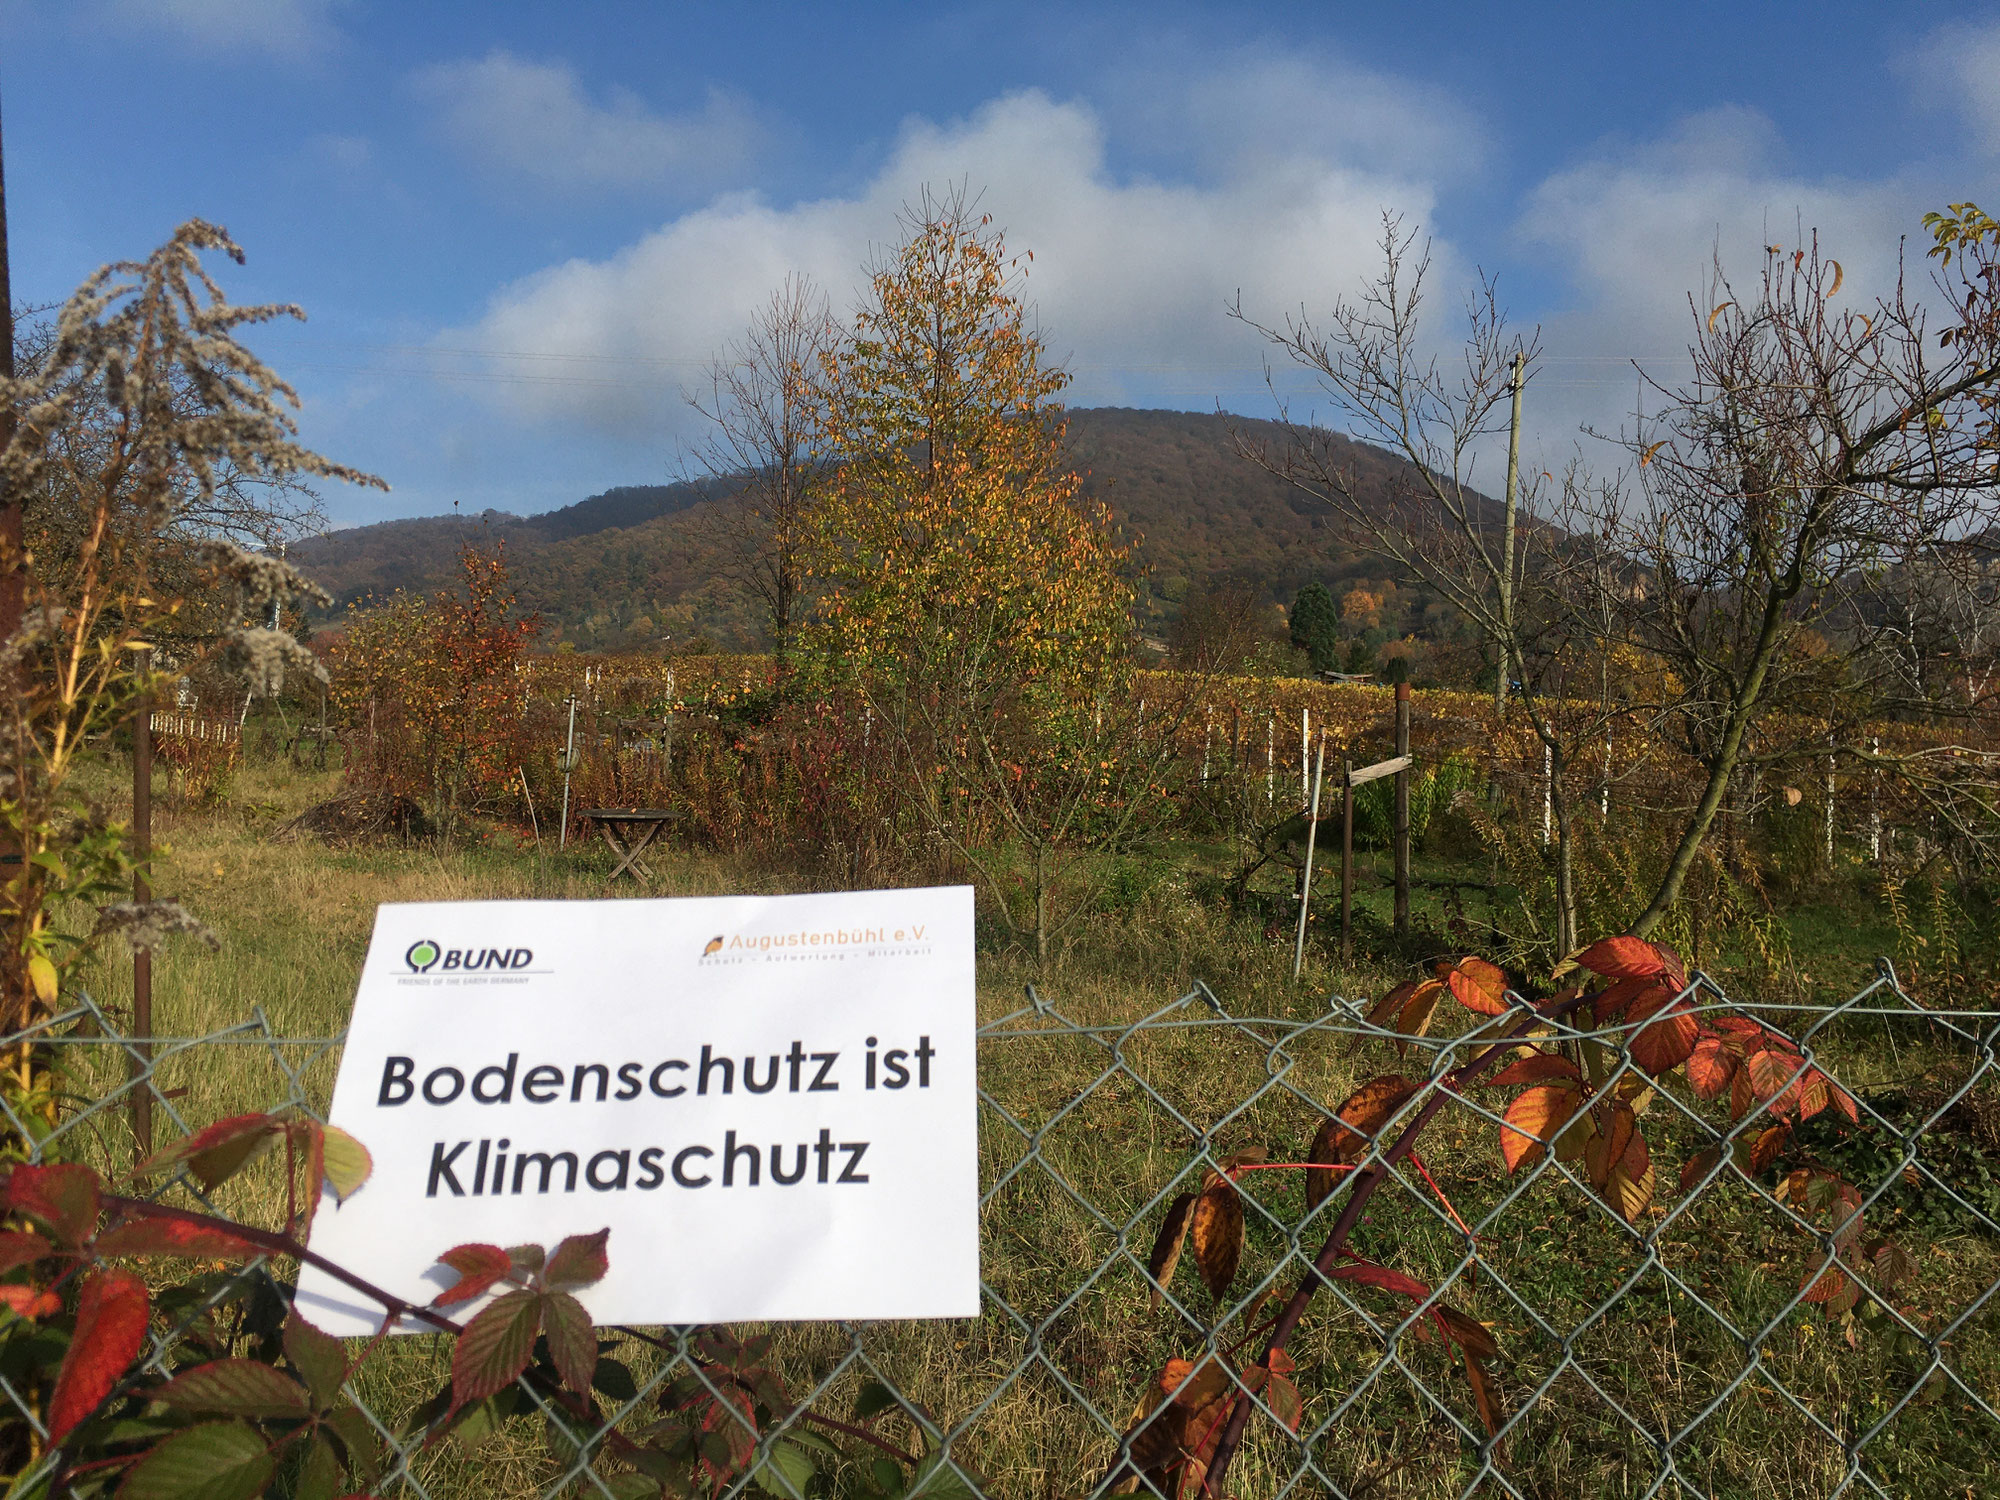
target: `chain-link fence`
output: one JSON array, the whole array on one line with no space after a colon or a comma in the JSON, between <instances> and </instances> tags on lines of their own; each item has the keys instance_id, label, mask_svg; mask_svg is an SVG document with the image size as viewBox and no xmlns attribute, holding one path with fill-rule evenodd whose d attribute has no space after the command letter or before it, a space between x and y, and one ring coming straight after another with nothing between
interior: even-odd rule
<instances>
[{"instance_id":1,"label":"chain-link fence","mask_svg":"<svg viewBox=\"0 0 2000 1500\"><path fill-rule=\"evenodd\" d=\"M980 1028L983 1314L973 1321L600 1330L603 1354L589 1423L532 1379L442 1439L423 1404L450 1374L447 1336L395 1339L353 1370L345 1388L383 1446L375 1493L413 1495L734 1493L1047 1497L1125 1492L1243 1496L2000 1494L2000 1103L1993 1066L2000 1010L1919 1008L1885 971L1839 1006L1742 1006L1701 975L1683 993L1700 1040L1680 1068L1660 1071L1640 1028L1513 1010L1391 1031L1344 999L1297 1017L1237 1017L1203 985L1147 1016L1100 1020L1037 998ZM6 1095L7 1122L38 1160L83 1160L113 1176L133 1161L130 1099L143 1090L162 1141L235 1110L323 1107L340 1040L279 1037L260 1016L208 1037L134 1041L88 1000L0 1046L56 1081L44 1104ZM145 1361L161 1375L214 1355L214 1296L154 1314ZM46 1399L6 1351L34 1331L19 1317L0 1327L0 1379L18 1454L42 1455ZM266 1224L283 1214L271 1185L250 1175L204 1197L185 1176L157 1190L167 1199ZM282 1305L286 1264L245 1269ZM24 1459L20 1494L55 1461ZM653 1459L677 1442L684 1468Z\"/></svg>"}]
</instances>

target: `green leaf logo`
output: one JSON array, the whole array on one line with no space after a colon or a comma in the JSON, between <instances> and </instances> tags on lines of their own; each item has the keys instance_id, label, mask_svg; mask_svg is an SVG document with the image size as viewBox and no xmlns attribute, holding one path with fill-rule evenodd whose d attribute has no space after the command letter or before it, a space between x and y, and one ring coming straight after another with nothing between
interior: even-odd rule
<instances>
[{"instance_id":1,"label":"green leaf logo","mask_svg":"<svg viewBox=\"0 0 2000 1500\"><path fill-rule=\"evenodd\" d=\"M406 962L413 972L424 973L438 961L441 952L431 940L419 940L408 949L405 956Z\"/></svg>"}]
</instances>

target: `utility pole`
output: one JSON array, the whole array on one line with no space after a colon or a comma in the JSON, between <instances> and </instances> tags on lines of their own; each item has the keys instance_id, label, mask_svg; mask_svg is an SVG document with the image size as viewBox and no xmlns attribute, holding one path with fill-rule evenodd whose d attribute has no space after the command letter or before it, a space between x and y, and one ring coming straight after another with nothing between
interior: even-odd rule
<instances>
[{"instance_id":1,"label":"utility pole","mask_svg":"<svg viewBox=\"0 0 2000 1500\"><path fill-rule=\"evenodd\" d=\"M1517 348L1512 362L1511 385L1511 420L1505 484L1501 569L1498 592L1499 617L1501 632L1494 701L1497 716L1504 715L1507 704L1511 663L1507 647L1512 637L1514 596L1514 561L1519 482L1519 447L1524 385L1525 353Z\"/></svg>"}]
</instances>

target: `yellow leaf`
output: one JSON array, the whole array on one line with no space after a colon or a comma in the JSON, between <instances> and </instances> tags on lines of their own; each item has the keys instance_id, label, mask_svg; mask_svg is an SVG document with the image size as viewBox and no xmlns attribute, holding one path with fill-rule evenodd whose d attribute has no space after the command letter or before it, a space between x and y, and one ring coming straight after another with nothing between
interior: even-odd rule
<instances>
[{"instance_id":1,"label":"yellow leaf","mask_svg":"<svg viewBox=\"0 0 2000 1500\"><path fill-rule=\"evenodd\" d=\"M57 1001L59 989L59 979L54 964L43 954L33 954L28 960L27 969L31 985L39 1001L44 1005L53 1006Z\"/></svg>"}]
</instances>

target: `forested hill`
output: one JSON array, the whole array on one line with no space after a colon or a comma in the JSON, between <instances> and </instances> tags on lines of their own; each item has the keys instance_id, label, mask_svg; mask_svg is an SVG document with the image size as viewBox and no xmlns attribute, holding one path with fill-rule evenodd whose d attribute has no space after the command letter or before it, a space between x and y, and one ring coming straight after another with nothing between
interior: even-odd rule
<instances>
[{"instance_id":1,"label":"forested hill","mask_svg":"<svg viewBox=\"0 0 2000 1500\"><path fill-rule=\"evenodd\" d=\"M645 648L670 635L679 644L704 636L723 649L755 647L761 641L754 604L728 575L727 499L686 483L621 487L528 519L498 512L396 521L336 532L295 545L291 556L343 604L436 585L449 578L462 539L504 540L521 605L544 616L548 643L567 641L584 650ZM1270 424L1214 414L1086 408L1070 413L1069 450L1090 491L1106 500L1137 547L1146 576L1141 588L1142 620L1150 632L1163 627L1189 592L1222 577L1246 577L1265 587L1274 601L1288 601L1301 583L1316 576L1339 592L1343 580L1381 574L1381 566L1334 546L1320 510L1308 498L1238 456L1232 434L1276 437ZM1388 501L1403 467L1386 453L1354 443L1350 457L1360 480Z\"/></svg>"}]
</instances>

